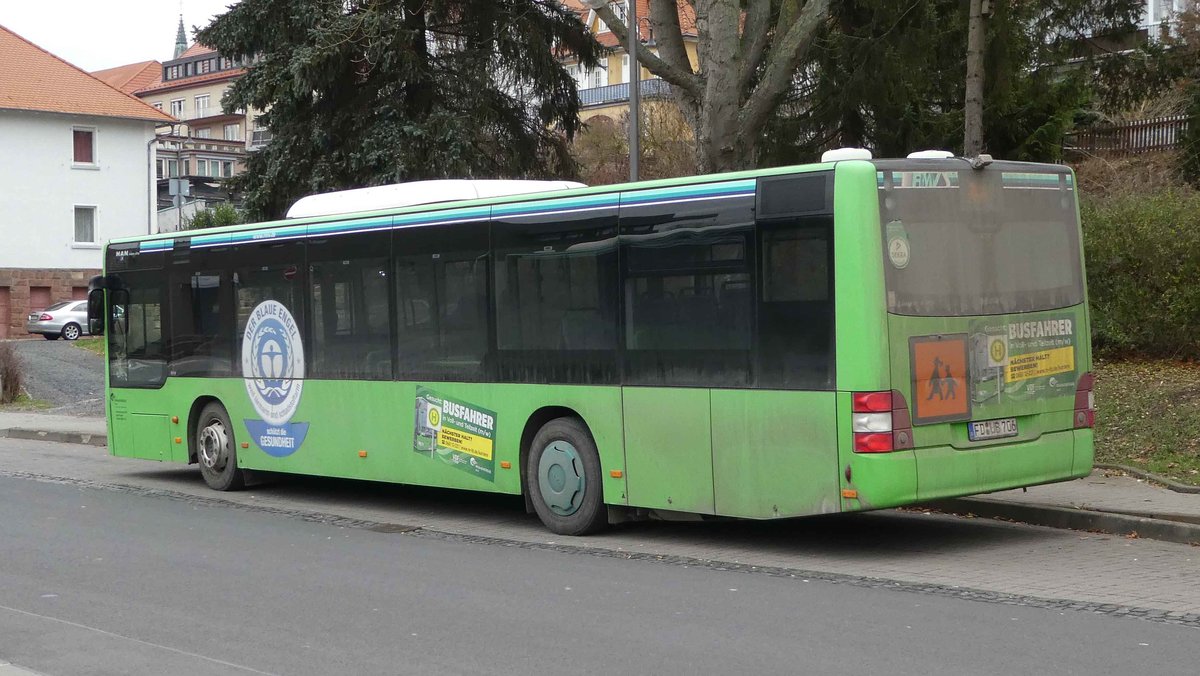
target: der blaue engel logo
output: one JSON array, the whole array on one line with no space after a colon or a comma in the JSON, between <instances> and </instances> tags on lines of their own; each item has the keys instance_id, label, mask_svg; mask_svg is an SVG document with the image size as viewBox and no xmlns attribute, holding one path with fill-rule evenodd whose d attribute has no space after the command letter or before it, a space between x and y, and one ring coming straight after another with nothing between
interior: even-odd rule
<instances>
[{"instance_id":1,"label":"der blaue engel logo","mask_svg":"<svg viewBox=\"0 0 1200 676\"><path fill-rule=\"evenodd\" d=\"M304 373L304 349L297 323L288 309L276 300L266 300L254 308L247 323L242 342L242 370L247 393L256 412L261 416L261 420L248 419L244 421L252 439L264 452L277 457L287 456L299 449L308 431L308 423L290 422L301 401Z\"/></svg>"}]
</instances>

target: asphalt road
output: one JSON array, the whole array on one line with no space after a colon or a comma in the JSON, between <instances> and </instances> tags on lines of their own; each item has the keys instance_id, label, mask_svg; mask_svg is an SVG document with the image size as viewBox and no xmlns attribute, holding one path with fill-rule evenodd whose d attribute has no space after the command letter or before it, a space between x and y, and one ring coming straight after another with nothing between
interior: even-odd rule
<instances>
[{"instance_id":1,"label":"asphalt road","mask_svg":"<svg viewBox=\"0 0 1200 676\"><path fill-rule=\"evenodd\" d=\"M102 357L62 340L52 341L35 339L10 342L24 368L25 388L32 398L48 402L52 407L51 412L71 415L104 416L103 385L104 363Z\"/></svg>"},{"instance_id":2,"label":"asphalt road","mask_svg":"<svg viewBox=\"0 0 1200 676\"><path fill-rule=\"evenodd\" d=\"M0 477L0 660L46 674L586 673L934 673L1193 674L1197 629L1062 609L1033 608L821 581L459 540L427 534L386 533L331 525L220 504L197 504L159 496Z\"/></svg>"}]
</instances>

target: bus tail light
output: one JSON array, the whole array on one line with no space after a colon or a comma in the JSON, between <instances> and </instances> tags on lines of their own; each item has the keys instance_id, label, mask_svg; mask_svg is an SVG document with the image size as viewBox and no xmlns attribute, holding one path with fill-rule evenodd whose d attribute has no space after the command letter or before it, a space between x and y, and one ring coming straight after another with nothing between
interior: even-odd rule
<instances>
[{"instance_id":1,"label":"bus tail light","mask_svg":"<svg viewBox=\"0 0 1200 676\"><path fill-rule=\"evenodd\" d=\"M854 437L854 452L859 453L885 453L913 447L911 421L906 400L899 391L882 391L880 392L861 392L853 394L852 417L852 425Z\"/></svg>"},{"instance_id":2,"label":"bus tail light","mask_svg":"<svg viewBox=\"0 0 1200 676\"><path fill-rule=\"evenodd\" d=\"M1075 429L1094 427L1095 419L1094 374L1088 372L1080 376L1077 386L1074 409L1074 425Z\"/></svg>"}]
</instances>

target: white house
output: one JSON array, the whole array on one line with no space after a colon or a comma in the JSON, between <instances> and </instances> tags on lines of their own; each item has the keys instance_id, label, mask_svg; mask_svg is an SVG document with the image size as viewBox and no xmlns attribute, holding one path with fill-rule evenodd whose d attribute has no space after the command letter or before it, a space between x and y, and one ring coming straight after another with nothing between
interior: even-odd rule
<instances>
[{"instance_id":1,"label":"white house","mask_svg":"<svg viewBox=\"0 0 1200 676\"><path fill-rule=\"evenodd\" d=\"M0 26L0 158L0 266L0 338L24 336L25 315L56 301L84 296L89 277L100 272L102 244L109 239L147 233L155 226L154 147L155 125L173 121L172 117L108 85Z\"/></svg>"}]
</instances>

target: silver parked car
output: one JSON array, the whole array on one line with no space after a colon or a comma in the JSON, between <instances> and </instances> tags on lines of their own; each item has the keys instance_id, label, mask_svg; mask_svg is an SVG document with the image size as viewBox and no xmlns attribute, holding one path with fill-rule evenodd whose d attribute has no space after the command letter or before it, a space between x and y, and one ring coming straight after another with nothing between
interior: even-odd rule
<instances>
[{"instance_id":1,"label":"silver parked car","mask_svg":"<svg viewBox=\"0 0 1200 676\"><path fill-rule=\"evenodd\" d=\"M46 340L57 340L60 336L67 340L75 340L81 336L87 334L87 300L79 301L62 301L54 304L42 310L32 312L28 315L26 329L30 334L42 334Z\"/></svg>"}]
</instances>

